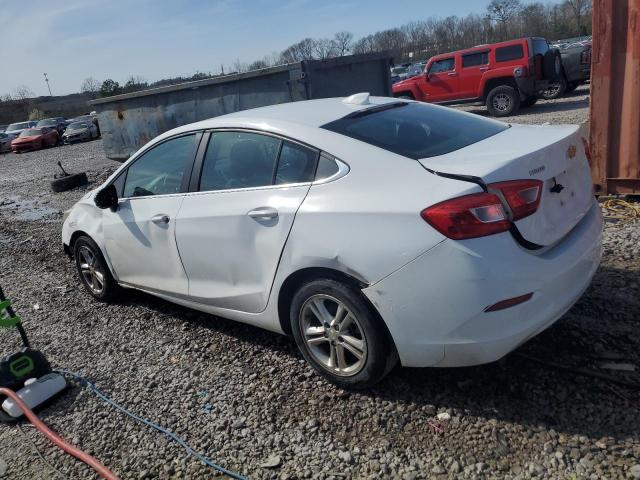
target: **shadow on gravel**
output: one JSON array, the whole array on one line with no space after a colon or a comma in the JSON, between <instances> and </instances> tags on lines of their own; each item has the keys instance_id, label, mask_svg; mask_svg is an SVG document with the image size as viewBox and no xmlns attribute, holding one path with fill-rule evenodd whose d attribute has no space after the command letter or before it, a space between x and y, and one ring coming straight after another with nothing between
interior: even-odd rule
<instances>
[{"instance_id":1,"label":"shadow on gravel","mask_svg":"<svg viewBox=\"0 0 640 480\"><path fill-rule=\"evenodd\" d=\"M371 390L352 394L338 394L339 401L357 403L360 395L411 405L432 405L438 408L454 408L468 416L512 422L542 430L553 429L561 433L585 435L592 438L636 436L640 428L640 418L638 414L637 392L601 380L561 371L532 362L518 355L522 353L565 365L597 369L602 357L614 353L626 362L634 363L639 366L640 339L634 333L637 313L640 309L640 295L637 272L601 266L590 288L572 310L550 328L498 362L470 368L424 369L397 368L384 380ZM122 300L122 305L137 306L185 321L192 328L203 328L232 336L243 342L296 358L300 357L292 339L236 322L212 316L166 302L141 292L131 291ZM640 382L637 374L614 373L629 381Z\"/></svg>"}]
</instances>

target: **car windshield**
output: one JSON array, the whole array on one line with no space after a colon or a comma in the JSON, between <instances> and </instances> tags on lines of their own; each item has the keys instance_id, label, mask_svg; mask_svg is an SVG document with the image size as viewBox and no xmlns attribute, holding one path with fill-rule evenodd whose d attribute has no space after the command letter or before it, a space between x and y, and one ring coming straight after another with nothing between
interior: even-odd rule
<instances>
[{"instance_id":1,"label":"car windshield","mask_svg":"<svg viewBox=\"0 0 640 480\"><path fill-rule=\"evenodd\" d=\"M449 153L485 139L508 129L508 125L451 109L417 102L402 103L398 102L375 108L372 112L358 111L321 127L413 159L427 158Z\"/></svg>"},{"instance_id":2,"label":"car windshield","mask_svg":"<svg viewBox=\"0 0 640 480\"><path fill-rule=\"evenodd\" d=\"M15 123L11 124L7 127L7 131L19 130L27 128L30 126L28 122L24 122L22 123Z\"/></svg>"},{"instance_id":3,"label":"car windshield","mask_svg":"<svg viewBox=\"0 0 640 480\"><path fill-rule=\"evenodd\" d=\"M41 135L42 133L43 132L39 129L26 129L28 130L23 130L20 135L20 137L24 137Z\"/></svg>"},{"instance_id":4,"label":"car windshield","mask_svg":"<svg viewBox=\"0 0 640 480\"><path fill-rule=\"evenodd\" d=\"M37 126L56 126L57 124L57 120L55 119L46 119L38 122Z\"/></svg>"},{"instance_id":5,"label":"car windshield","mask_svg":"<svg viewBox=\"0 0 640 480\"><path fill-rule=\"evenodd\" d=\"M392 69L392 73L396 74L400 74L407 73L407 68L403 67L396 67Z\"/></svg>"},{"instance_id":6,"label":"car windshield","mask_svg":"<svg viewBox=\"0 0 640 480\"><path fill-rule=\"evenodd\" d=\"M87 123L83 122L75 122L68 125L70 126L66 127L71 130L78 129L84 129L88 127Z\"/></svg>"}]
</instances>

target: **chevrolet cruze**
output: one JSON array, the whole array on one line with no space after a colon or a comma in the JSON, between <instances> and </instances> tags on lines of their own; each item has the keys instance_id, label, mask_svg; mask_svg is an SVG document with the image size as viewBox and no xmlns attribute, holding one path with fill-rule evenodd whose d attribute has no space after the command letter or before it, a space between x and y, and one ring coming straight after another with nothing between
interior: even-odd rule
<instances>
[{"instance_id":1,"label":"chevrolet cruze","mask_svg":"<svg viewBox=\"0 0 640 480\"><path fill-rule=\"evenodd\" d=\"M342 388L366 388L382 378L397 363L412 367L445 367L475 365L497 360L556 321L576 302L591 281L601 257L602 216L592 193L587 146L576 126L535 126L511 125L435 105L359 94L343 99L326 99L283 104L239 112L188 125L164 133L140 149L101 186L83 197L65 216L62 239L65 250L74 258L81 282L93 297L107 302L123 287L135 288L188 307L293 336L304 358L321 374Z\"/></svg>"}]
</instances>

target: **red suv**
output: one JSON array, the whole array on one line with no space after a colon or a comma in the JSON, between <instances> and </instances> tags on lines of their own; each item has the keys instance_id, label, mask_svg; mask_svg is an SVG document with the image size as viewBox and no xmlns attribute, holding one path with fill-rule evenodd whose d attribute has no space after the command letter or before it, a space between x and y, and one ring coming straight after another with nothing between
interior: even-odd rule
<instances>
[{"instance_id":1,"label":"red suv","mask_svg":"<svg viewBox=\"0 0 640 480\"><path fill-rule=\"evenodd\" d=\"M546 39L530 37L492 44L484 45L432 57L427 63L424 74L397 83L392 86L394 96L413 99L433 103L464 103L481 102L485 103L490 114L498 117L512 115L521 107L528 107L535 103L539 94L561 73L561 60L558 50L550 49Z\"/></svg>"}]
</instances>

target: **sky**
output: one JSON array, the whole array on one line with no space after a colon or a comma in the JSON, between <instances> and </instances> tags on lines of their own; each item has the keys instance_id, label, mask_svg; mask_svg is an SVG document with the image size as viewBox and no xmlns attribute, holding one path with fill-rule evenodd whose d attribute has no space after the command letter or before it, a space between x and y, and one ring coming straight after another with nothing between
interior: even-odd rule
<instances>
[{"instance_id":1,"label":"sky","mask_svg":"<svg viewBox=\"0 0 640 480\"><path fill-rule=\"evenodd\" d=\"M392 2L388 0L163 0L0 0L0 43L3 47L3 61L0 68L0 95L14 92L17 87L26 84L37 96L49 94L42 74L46 71L54 96L78 92L84 79L91 76L100 81L111 78L123 84L130 75L138 75L150 82L173 76L189 76L199 71L218 73L222 63L228 72L236 59L247 63L283 49L305 37L332 37L337 31L348 30L357 38L384 29L398 26L413 20L484 12L489 0L401 0Z\"/></svg>"}]
</instances>

